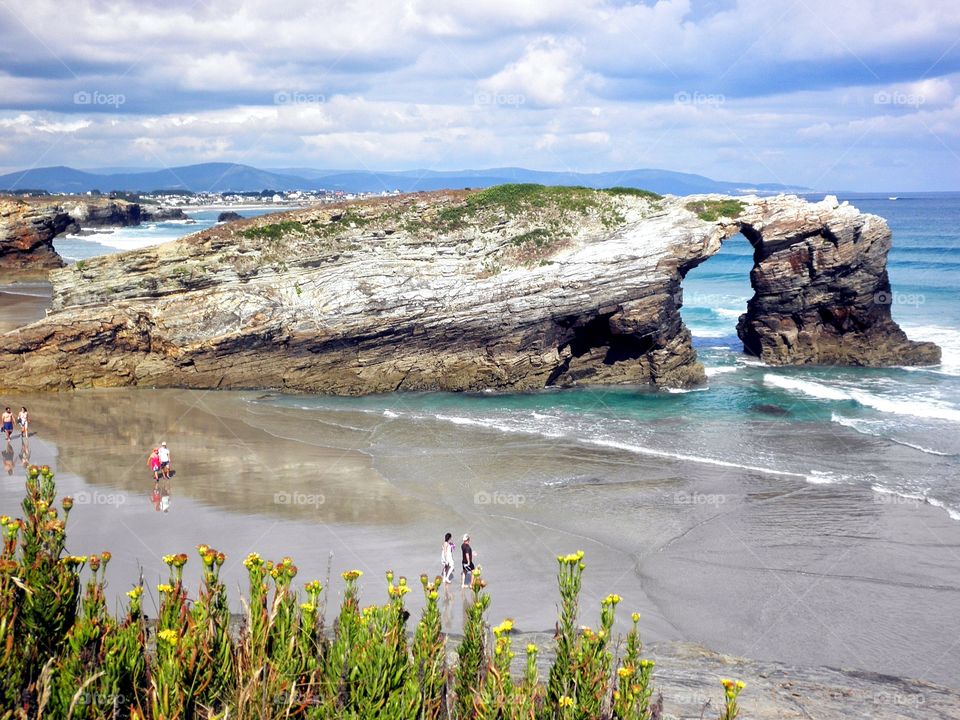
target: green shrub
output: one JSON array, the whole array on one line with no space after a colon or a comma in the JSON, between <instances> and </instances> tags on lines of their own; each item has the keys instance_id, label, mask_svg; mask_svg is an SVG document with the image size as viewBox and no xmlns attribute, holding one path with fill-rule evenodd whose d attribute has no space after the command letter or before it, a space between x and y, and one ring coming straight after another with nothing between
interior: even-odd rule
<instances>
[{"instance_id":1,"label":"green shrub","mask_svg":"<svg viewBox=\"0 0 960 720\"><path fill-rule=\"evenodd\" d=\"M713 222L722 217L735 218L739 216L745 208L744 203L738 200L730 199L720 200L694 201L686 204L685 208L696 214L702 220L709 222Z\"/></svg>"}]
</instances>

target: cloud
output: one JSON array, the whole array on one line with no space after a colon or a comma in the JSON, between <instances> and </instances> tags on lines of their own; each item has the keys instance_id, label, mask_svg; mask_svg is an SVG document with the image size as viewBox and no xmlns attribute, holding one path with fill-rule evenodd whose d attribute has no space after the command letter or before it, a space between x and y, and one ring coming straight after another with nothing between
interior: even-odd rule
<instances>
[{"instance_id":1,"label":"cloud","mask_svg":"<svg viewBox=\"0 0 960 720\"><path fill-rule=\"evenodd\" d=\"M957 187L957 173L943 161L956 151L957 91L960 74L960 10L947 1L819 0L773 3L763 0L553 0L491 0L485 3L451 3L444 0L366 0L362 5L334 0L290 0L280 11L273 0L247 0L216 8L192 1L77 3L67 12L54 0L0 6L0 165L13 169L38 162L94 167L105 164L183 164L206 158L258 164L410 168L428 164L447 169L519 164L545 168L591 170L657 166L733 179L856 187Z\"/></svg>"},{"instance_id":2,"label":"cloud","mask_svg":"<svg viewBox=\"0 0 960 720\"><path fill-rule=\"evenodd\" d=\"M580 64L578 58L581 52L579 44L573 41L559 41L551 37L545 37L528 44L520 57L492 76L478 83L480 91L498 95L514 97L541 106L556 106L573 103L581 99L583 87L591 80Z\"/></svg>"}]
</instances>

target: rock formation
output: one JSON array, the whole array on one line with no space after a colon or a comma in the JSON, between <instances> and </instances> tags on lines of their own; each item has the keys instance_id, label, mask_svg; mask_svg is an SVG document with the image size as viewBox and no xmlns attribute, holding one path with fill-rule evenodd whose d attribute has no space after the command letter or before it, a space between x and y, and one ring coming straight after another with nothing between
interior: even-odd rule
<instances>
[{"instance_id":1,"label":"rock formation","mask_svg":"<svg viewBox=\"0 0 960 720\"><path fill-rule=\"evenodd\" d=\"M62 267L64 263L53 247L53 238L71 226L74 221L63 209L53 205L39 206L23 201L0 200L0 272L32 270L43 270Z\"/></svg>"},{"instance_id":2,"label":"rock formation","mask_svg":"<svg viewBox=\"0 0 960 720\"><path fill-rule=\"evenodd\" d=\"M231 222L243 219L243 216L236 212L232 211L225 211L218 214L217 221L218 223Z\"/></svg>"},{"instance_id":3,"label":"rock formation","mask_svg":"<svg viewBox=\"0 0 960 720\"><path fill-rule=\"evenodd\" d=\"M0 337L1 385L8 388L43 389L125 385L281 389L353 394L409 390L525 390L557 385L624 382L689 387L706 379L680 315L682 276L717 251L722 241L742 229L757 250L753 281L759 291L740 324L746 347L770 362L935 363L940 358L936 345L910 342L890 318L889 305L867 301L890 289L884 266L891 235L883 220L830 201L812 204L797 198L664 198L639 191L503 186L478 192L439 192L296 211L230 223L157 247L94 259L53 273L53 312L44 320Z\"/></svg>"},{"instance_id":4,"label":"rock formation","mask_svg":"<svg viewBox=\"0 0 960 720\"><path fill-rule=\"evenodd\" d=\"M755 266L750 277L755 293L736 328L746 351L773 365L824 364L878 366L887 365L925 365L939 362L940 350L931 343L912 343L890 317L891 289L885 265L891 245L891 233L885 222L877 216L862 214L848 204L839 205L833 196L820 203L800 205L769 201L754 204L738 220L737 226L755 247Z\"/></svg>"},{"instance_id":5,"label":"rock formation","mask_svg":"<svg viewBox=\"0 0 960 720\"><path fill-rule=\"evenodd\" d=\"M64 263L53 247L53 239L64 232L77 232L86 227L121 226L135 226L143 222L172 219L188 219L179 208L156 207L106 198L7 198L0 198L0 270L39 271L62 267Z\"/></svg>"}]
</instances>

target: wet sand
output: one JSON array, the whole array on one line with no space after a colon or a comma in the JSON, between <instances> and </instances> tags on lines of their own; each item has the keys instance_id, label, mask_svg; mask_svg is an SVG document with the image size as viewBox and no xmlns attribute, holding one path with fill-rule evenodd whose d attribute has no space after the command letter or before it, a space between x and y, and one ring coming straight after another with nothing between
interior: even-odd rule
<instances>
[{"instance_id":1,"label":"wet sand","mask_svg":"<svg viewBox=\"0 0 960 720\"><path fill-rule=\"evenodd\" d=\"M243 556L254 550L269 558L294 557L302 580L333 578L329 603L337 603L341 570L361 568L366 602L384 602L382 572L388 568L414 579L422 572L438 573L440 537L445 530L470 533L492 595L491 621L511 616L522 631L549 632L556 616L555 554L582 548L587 554L582 621L595 624L599 599L611 591L623 595L622 619L638 608L647 640L697 641L721 652L806 665L827 665L916 677L958 687L958 556L960 540L957 524L931 506L877 504L856 488L813 485L742 472L738 474L555 442L435 423L412 423L361 412L322 412L270 405L256 393L112 390L2 399L29 407L38 433L30 442L31 461L56 467L60 490L78 499L68 527L71 553L112 550L111 589L118 598L143 571L151 586L165 577L161 556L207 542L229 554L225 575L231 589L244 585ZM176 470L168 513L154 510L145 452L163 439L169 442ZM19 463L0 489L0 513L16 513L24 475ZM462 622L461 592L455 587L445 612L447 627L456 632ZM186 575L195 588L197 567ZM421 607L415 592L410 606Z\"/></svg>"},{"instance_id":2,"label":"wet sand","mask_svg":"<svg viewBox=\"0 0 960 720\"><path fill-rule=\"evenodd\" d=\"M50 305L51 287L49 283L41 279L11 283L0 281L0 333L6 332L43 318L46 310Z\"/></svg>"}]
</instances>

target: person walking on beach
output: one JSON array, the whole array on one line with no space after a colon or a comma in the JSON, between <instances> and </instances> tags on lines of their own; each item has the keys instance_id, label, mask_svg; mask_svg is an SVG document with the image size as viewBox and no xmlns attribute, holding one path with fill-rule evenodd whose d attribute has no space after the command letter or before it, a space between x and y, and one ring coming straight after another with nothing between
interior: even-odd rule
<instances>
[{"instance_id":1,"label":"person walking on beach","mask_svg":"<svg viewBox=\"0 0 960 720\"><path fill-rule=\"evenodd\" d=\"M26 407L22 406L17 418L18 423L21 431L21 438L28 439L29 435L28 425L29 427L29 416Z\"/></svg>"},{"instance_id":2,"label":"person walking on beach","mask_svg":"<svg viewBox=\"0 0 960 720\"><path fill-rule=\"evenodd\" d=\"M452 533L446 532L442 545L441 561L442 567L441 577L444 584L445 594L449 595L449 587L452 581L454 574L454 552L455 546L452 540Z\"/></svg>"},{"instance_id":3,"label":"person walking on beach","mask_svg":"<svg viewBox=\"0 0 960 720\"><path fill-rule=\"evenodd\" d=\"M160 468L164 479L169 480L170 476L170 452L165 441L160 444L158 451L158 455L160 462Z\"/></svg>"},{"instance_id":4,"label":"person walking on beach","mask_svg":"<svg viewBox=\"0 0 960 720\"><path fill-rule=\"evenodd\" d=\"M153 473L155 485L159 482L161 467L161 461L159 455L159 448L154 448L148 459L148 465Z\"/></svg>"},{"instance_id":5,"label":"person walking on beach","mask_svg":"<svg viewBox=\"0 0 960 720\"><path fill-rule=\"evenodd\" d=\"M462 583L461 588L464 589L471 585L472 579L472 574L475 568L473 560L474 554L470 542L470 538L469 534L464 534L461 547L462 557Z\"/></svg>"},{"instance_id":6,"label":"person walking on beach","mask_svg":"<svg viewBox=\"0 0 960 720\"><path fill-rule=\"evenodd\" d=\"M10 407L6 407L2 415L0 415L0 426L5 434L8 442L11 438L13 428L14 416Z\"/></svg>"}]
</instances>

